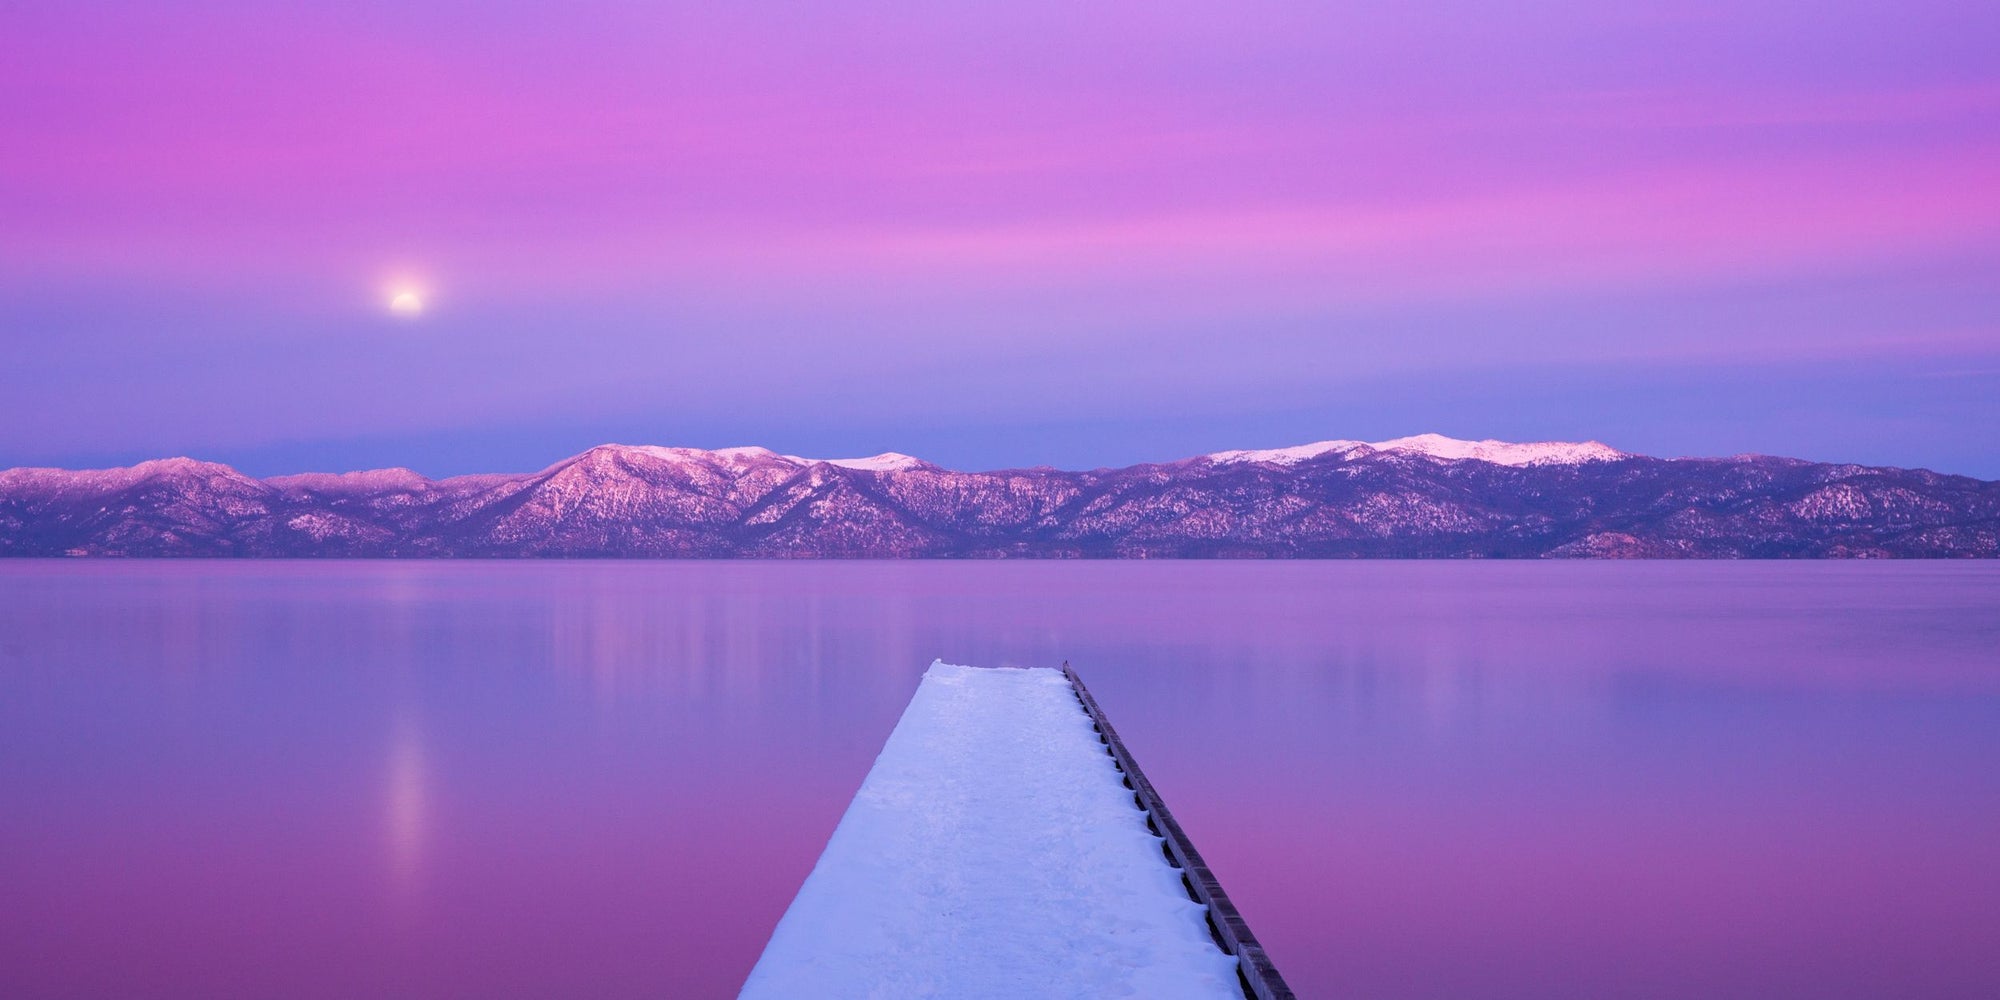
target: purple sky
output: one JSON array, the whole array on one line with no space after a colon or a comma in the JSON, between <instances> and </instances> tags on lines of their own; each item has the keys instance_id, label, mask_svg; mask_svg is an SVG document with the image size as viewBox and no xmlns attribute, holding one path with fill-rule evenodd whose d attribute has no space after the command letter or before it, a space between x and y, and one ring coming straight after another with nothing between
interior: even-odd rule
<instances>
[{"instance_id":1,"label":"purple sky","mask_svg":"<svg viewBox=\"0 0 2000 1000\"><path fill-rule=\"evenodd\" d=\"M1978 2L1386 4L1146 3L597 4L398 3L25 3L0 9L0 464L95 464L186 453L266 472L404 464L428 473L533 468L599 441L773 448L825 456L898 449L961 467L1116 464L1336 437L1592 438L1659 455L1772 452L2000 475L2000 6ZM393 316L386 301L405 282L428 292L422 317Z\"/></svg>"}]
</instances>

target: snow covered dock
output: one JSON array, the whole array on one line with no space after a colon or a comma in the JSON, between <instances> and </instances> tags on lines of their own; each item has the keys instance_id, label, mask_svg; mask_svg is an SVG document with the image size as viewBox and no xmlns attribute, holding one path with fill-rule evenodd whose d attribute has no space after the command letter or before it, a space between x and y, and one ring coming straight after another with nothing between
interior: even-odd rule
<instances>
[{"instance_id":1,"label":"snow covered dock","mask_svg":"<svg viewBox=\"0 0 2000 1000\"><path fill-rule=\"evenodd\" d=\"M1110 997L1284 1000L1292 996L1074 673L1065 669L983 669L937 663L932 664L820 858L782 919L741 992L743 998L945 997L964 998Z\"/></svg>"}]
</instances>

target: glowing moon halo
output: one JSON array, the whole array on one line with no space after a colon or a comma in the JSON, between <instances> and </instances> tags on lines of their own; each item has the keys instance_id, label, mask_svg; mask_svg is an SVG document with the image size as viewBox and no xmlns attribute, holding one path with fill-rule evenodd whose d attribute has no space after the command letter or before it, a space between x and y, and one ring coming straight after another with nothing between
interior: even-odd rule
<instances>
[{"instance_id":1,"label":"glowing moon halo","mask_svg":"<svg viewBox=\"0 0 2000 1000\"><path fill-rule=\"evenodd\" d=\"M420 293L412 289L401 289L392 293L388 303L389 310L398 316L413 317L421 314L424 308L424 302Z\"/></svg>"}]
</instances>

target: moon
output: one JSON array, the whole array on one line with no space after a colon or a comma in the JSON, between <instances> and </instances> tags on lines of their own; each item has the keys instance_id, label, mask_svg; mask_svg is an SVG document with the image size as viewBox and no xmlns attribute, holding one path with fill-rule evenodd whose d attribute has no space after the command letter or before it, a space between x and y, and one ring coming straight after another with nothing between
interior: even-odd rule
<instances>
[{"instance_id":1,"label":"moon","mask_svg":"<svg viewBox=\"0 0 2000 1000\"><path fill-rule=\"evenodd\" d=\"M413 289L400 289L392 293L388 303L389 310L398 316L413 317L421 314L424 309L424 302L420 293Z\"/></svg>"}]
</instances>

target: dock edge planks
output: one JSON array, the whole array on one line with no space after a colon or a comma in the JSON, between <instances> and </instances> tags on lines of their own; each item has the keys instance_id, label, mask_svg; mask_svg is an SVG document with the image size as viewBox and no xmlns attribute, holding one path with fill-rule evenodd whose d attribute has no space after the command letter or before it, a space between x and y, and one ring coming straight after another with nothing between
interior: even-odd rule
<instances>
[{"instance_id":1,"label":"dock edge planks","mask_svg":"<svg viewBox=\"0 0 2000 1000\"><path fill-rule=\"evenodd\" d=\"M1165 840L1161 847L1168 863L1181 870L1183 885L1191 898L1207 907L1208 926L1219 947L1236 960L1240 984L1249 1000L1296 1000L1296 994L1290 989L1214 875L1173 816L1075 670L1066 660L1061 668L1083 710L1090 717L1103 745L1124 777L1125 786L1132 790L1136 805L1147 813L1149 829Z\"/></svg>"}]
</instances>

